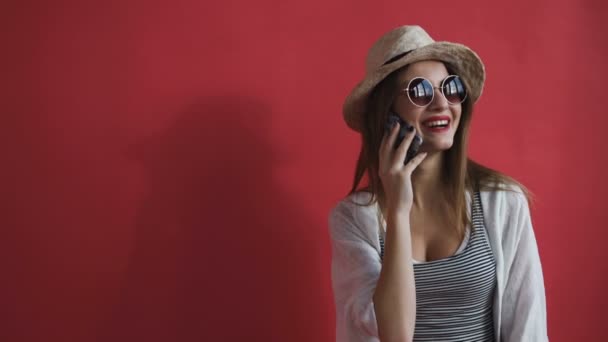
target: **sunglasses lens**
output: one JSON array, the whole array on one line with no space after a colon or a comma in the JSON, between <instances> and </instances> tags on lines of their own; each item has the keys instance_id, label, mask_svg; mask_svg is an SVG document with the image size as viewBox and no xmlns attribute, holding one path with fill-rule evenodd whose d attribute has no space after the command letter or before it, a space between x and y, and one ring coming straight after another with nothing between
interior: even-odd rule
<instances>
[{"instance_id":1,"label":"sunglasses lens","mask_svg":"<svg viewBox=\"0 0 608 342\"><path fill-rule=\"evenodd\" d=\"M416 105L421 106L425 106L432 102L433 96L433 87L431 83L427 80L422 78L414 78L410 83L408 87L408 95L411 101Z\"/></svg>"},{"instance_id":2,"label":"sunglasses lens","mask_svg":"<svg viewBox=\"0 0 608 342\"><path fill-rule=\"evenodd\" d=\"M459 76L448 76L443 83L443 87L442 91L448 102L452 104L459 104L463 102L466 98L466 90L462 81Z\"/></svg>"}]
</instances>

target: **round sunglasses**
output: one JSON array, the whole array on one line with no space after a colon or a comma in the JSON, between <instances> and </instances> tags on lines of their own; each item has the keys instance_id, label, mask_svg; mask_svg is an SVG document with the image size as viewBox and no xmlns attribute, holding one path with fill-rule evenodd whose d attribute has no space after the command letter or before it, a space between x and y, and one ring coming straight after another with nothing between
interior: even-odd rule
<instances>
[{"instance_id":1,"label":"round sunglasses","mask_svg":"<svg viewBox=\"0 0 608 342\"><path fill-rule=\"evenodd\" d=\"M434 89L439 89L450 105L460 104L465 101L467 94L464 84L459 76L455 75L448 75L441 83L441 87L434 87L430 81L422 77L416 77L409 81L407 88L401 90L407 94L411 103L419 107L423 107L428 105L433 101L435 94Z\"/></svg>"}]
</instances>

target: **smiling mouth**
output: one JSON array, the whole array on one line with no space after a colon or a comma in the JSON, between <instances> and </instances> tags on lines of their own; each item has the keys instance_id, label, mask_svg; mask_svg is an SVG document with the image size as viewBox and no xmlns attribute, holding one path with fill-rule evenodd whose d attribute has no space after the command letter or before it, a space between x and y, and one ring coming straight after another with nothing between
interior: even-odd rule
<instances>
[{"instance_id":1,"label":"smiling mouth","mask_svg":"<svg viewBox=\"0 0 608 342\"><path fill-rule=\"evenodd\" d=\"M441 119L439 120L430 120L423 123L424 126L430 128L434 128L438 129L447 128L450 122L450 120L446 119Z\"/></svg>"},{"instance_id":2,"label":"smiling mouth","mask_svg":"<svg viewBox=\"0 0 608 342\"><path fill-rule=\"evenodd\" d=\"M438 115L428 118L421 123L421 129L429 133L445 133L450 129L452 120L451 116L445 115Z\"/></svg>"}]
</instances>

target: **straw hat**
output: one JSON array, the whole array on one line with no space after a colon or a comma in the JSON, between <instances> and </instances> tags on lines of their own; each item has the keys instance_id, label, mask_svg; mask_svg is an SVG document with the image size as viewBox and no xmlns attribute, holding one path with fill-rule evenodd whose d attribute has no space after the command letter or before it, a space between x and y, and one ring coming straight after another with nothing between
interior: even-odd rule
<instances>
[{"instance_id":1,"label":"straw hat","mask_svg":"<svg viewBox=\"0 0 608 342\"><path fill-rule=\"evenodd\" d=\"M424 29L416 25L398 27L388 32L375 42L369 51L366 61L366 74L364 79L358 83L345 100L343 107L343 113L344 119L349 127L356 131L362 131L363 117L369 96L374 87L392 72L406 65L423 60L437 60L445 63L458 75L463 79L468 95L475 103L482 93L485 77L485 68L479 56L469 48L461 44L449 42L435 42Z\"/></svg>"}]
</instances>

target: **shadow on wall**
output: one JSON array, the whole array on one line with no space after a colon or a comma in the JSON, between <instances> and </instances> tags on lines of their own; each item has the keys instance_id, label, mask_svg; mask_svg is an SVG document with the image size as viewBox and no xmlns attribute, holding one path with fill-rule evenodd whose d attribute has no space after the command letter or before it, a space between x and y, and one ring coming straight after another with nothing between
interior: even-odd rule
<instances>
[{"instance_id":1,"label":"shadow on wall","mask_svg":"<svg viewBox=\"0 0 608 342\"><path fill-rule=\"evenodd\" d=\"M144 142L128 151L129 157L143 164L146 173L147 193L138 211L134 241L121 289L111 314L100 333L100 341L327 341L333 340L333 311L328 306L320 279L329 270L319 256L320 242L311 227L313 221L299 209L298 201L279 188L272 178L273 167L279 159L268 136L273 112L269 106L254 99L241 96L221 96L202 100L177 116L177 120L161 135Z\"/></svg>"}]
</instances>

